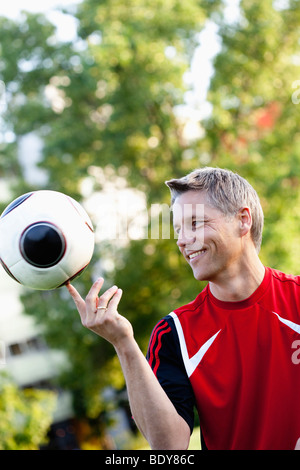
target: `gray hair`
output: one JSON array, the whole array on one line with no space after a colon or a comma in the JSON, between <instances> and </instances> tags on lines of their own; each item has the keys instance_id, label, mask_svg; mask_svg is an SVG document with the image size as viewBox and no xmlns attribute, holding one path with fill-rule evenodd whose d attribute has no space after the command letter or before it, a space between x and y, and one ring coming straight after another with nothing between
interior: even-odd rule
<instances>
[{"instance_id":1,"label":"gray hair","mask_svg":"<svg viewBox=\"0 0 300 470\"><path fill-rule=\"evenodd\" d=\"M197 169L182 178L166 181L166 184L169 188L171 192L172 205L177 197L181 194L190 190L199 191L205 191L208 197L209 203L226 215L231 216L235 216L242 207L249 207L252 218L251 237L258 253L261 247L264 216L259 198L255 190L246 180L236 173L229 170L217 168L205 167L206 168Z\"/></svg>"}]
</instances>

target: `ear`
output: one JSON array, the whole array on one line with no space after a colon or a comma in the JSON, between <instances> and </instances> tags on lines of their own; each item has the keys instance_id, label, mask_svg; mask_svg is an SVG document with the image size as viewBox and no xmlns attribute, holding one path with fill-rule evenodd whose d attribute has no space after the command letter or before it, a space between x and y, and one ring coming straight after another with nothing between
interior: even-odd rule
<instances>
[{"instance_id":1,"label":"ear","mask_svg":"<svg viewBox=\"0 0 300 470\"><path fill-rule=\"evenodd\" d=\"M244 236L250 232L252 224L252 220L251 211L249 207L244 207L239 210L238 215L241 234L243 236Z\"/></svg>"}]
</instances>

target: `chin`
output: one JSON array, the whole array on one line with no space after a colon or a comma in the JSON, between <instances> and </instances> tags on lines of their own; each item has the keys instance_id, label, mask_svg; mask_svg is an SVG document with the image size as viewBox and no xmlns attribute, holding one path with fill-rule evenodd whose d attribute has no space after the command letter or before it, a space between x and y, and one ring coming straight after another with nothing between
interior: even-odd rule
<instances>
[{"instance_id":1,"label":"chin","mask_svg":"<svg viewBox=\"0 0 300 470\"><path fill-rule=\"evenodd\" d=\"M199 272L197 271L193 271L194 277L196 280L201 281L209 281L210 279L210 277L208 273Z\"/></svg>"}]
</instances>

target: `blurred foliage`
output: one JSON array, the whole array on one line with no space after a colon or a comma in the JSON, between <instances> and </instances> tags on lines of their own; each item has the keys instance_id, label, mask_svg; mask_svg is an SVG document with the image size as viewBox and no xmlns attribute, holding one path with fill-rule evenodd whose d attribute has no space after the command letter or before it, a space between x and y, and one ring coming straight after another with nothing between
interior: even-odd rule
<instances>
[{"instance_id":1,"label":"blurred foliage","mask_svg":"<svg viewBox=\"0 0 300 470\"><path fill-rule=\"evenodd\" d=\"M86 201L110 184L117 194L118 188L133 188L144 195L148 208L154 203L169 203L169 193L164 184L165 179L182 176L196 167L208 165L230 168L248 179L260 195L266 219L261 257L265 264L289 272L297 272L299 264L300 164L300 107L292 100L296 80L300 80L300 1L240 0L240 18L225 20L222 1L130 0L125 3L120 0L84 0L76 10L68 10L78 21L77 37L71 42L58 42L53 25L42 15L23 14L19 22L0 18L0 79L6 83L7 97L4 130L16 136L15 140L0 143L0 176L10 180L15 195L36 188L24 180L17 152L17 144L21 136L34 131L43 141L41 167L47 170L48 182L44 187L65 192L79 200ZM92 264L74 284L85 296L95 276L104 275L107 286L114 282L124 290L119 309L133 324L137 341L145 353L151 331L157 321L176 307L192 300L203 286L194 280L188 267L180 257L174 240L148 238L127 242L107 240L98 242ZM78 415L95 419L105 407L98 391L106 385L123 386L124 382L113 348L82 327L67 292L63 289L50 292L24 291L23 301L25 310L44 326L46 338L51 346L66 350L70 365L61 378L61 384L73 391L75 408ZM182 78L189 67L202 30L208 17L217 24L221 48L214 61L214 72L208 95L212 113L200 122L203 132L197 140L188 140L185 135L185 120L176 111L189 88ZM105 218L98 218L97 230L107 223Z\"/></svg>"},{"instance_id":2,"label":"blurred foliage","mask_svg":"<svg viewBox=\"0 0 300 470\"><path fill-rule=\"evenodd\" d=\"M55 408L56 398L54 393L50 391L29 389L19 390L18 386L7 375L1 372L0 377L0 450L38 450L42 444L46 443L46 437L48 429L52 421L52 414Z\"/></svg>"}]
</instances>

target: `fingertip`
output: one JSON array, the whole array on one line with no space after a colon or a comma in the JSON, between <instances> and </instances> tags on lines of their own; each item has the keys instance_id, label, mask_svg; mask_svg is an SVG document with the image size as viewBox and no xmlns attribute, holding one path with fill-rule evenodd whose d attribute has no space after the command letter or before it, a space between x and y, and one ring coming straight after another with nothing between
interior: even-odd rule
<instances>
[{"instance_id":1,"label":"fingertip","mask_svg":"<svg viewBox=\"0 0 300 470\"><path fill-rule=\"evenodd\" d=\"M117 289L115 296L116 294L118 298L121 299L123 292L124 291L120 288L118 288L118 291Z\"/></svg>"},{"instance_id":2,"label":"fingertip","mask_svg":"<svg viewBox=\"0 0 300 470\"><path fill-rule=\"evenodd\" d=\"M101 288L104 282L104 278L100 277L93 283L93 286Z\"/></svg>"},{"instance_id":3,"label":"fingertip","mask_svg":"<svg viewBox=\"0 0 300 470\"><path fill-rule=\"evenodd\" d=\"M108 290L108 291L113 292L113 291L117 292L118 291L118 287L115 285L111 286Z\"/></svg>"}]
</instances>

